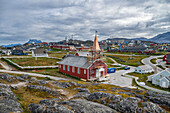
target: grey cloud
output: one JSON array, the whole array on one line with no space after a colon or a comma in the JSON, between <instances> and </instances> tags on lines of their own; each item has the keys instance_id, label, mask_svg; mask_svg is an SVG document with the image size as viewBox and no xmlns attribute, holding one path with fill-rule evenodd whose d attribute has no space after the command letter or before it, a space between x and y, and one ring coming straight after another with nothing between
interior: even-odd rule
<instances>
[{"instance_id":1,"label":"grey cloud","mask_svg":"<svg viewBox=\"0 0 170 113\"><path fill-rule=\"evenodd\" d=\"M68 0L18 0L11 0L10 2L6 0L1 0L0 3L0 45L7 42L11 42L18 43L18 42L23 43L29 39L33 38L37 38L46 41L58 41L64 39L66 36L70 38L73 33L74 37L85 40L93 39L94 37L95 30L98 30L99 40L111 37L109 36L118 37L125 37L129 38L136 37L143 37L150 38L160 33L169 31L170 27L162 27L165 26L170 26L170 10L170 4L168 0L131 0Z\"/></svg>"}]
</instances>

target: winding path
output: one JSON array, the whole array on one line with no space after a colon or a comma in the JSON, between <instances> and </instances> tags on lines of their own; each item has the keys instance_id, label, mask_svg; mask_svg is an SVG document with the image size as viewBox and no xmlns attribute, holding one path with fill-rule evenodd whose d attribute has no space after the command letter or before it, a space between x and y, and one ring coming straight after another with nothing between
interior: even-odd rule
<instances>
[{"instance_id":1,"label":"winding path","mask_svg":"<svg viewBox=\"0 0 170 113\"><path fill-rule=\"evenodd\" d=\"M34 73L31 73L19 71L12 71L4 70L0 70L0 72L6 73L19 74L26 74L31 76L40 77L47 77L54 80L70 80L68 79L57 77L46 75Z\"/></svg>"}]
</instances>

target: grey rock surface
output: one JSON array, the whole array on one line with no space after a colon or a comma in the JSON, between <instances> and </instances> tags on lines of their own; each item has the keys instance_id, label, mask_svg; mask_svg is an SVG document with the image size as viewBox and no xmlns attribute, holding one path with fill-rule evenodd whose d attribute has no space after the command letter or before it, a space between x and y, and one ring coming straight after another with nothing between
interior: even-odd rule
<instances>
[{"instance_id":1,"label":"grey rock surface","mask_svg":"<svg viewBox=\"0 0 170 113\"><path fill-rule=\"evenodd\" d=\"M47 92L52 95L59 95L59 93L55 91L54 91L48 87L44 86L32 85L28 85L27 88L30 89L37 89L38 91L42 91Z\"/></svg>"},{"instance_id":2,"label":"grey rock surface","mask_svg":"<svg viewBox=\"0 0 170 113\"><path fill-rule=\"evenodd\" d=\"M17 98L13 92L11 90L9 86L5 85L2 85L1 83L0 88L0 113L5 113L14 112L18 112L18 113L22 112L22 109L20 107L20 103L17 102Z\"/></svg>"}]
</instances>

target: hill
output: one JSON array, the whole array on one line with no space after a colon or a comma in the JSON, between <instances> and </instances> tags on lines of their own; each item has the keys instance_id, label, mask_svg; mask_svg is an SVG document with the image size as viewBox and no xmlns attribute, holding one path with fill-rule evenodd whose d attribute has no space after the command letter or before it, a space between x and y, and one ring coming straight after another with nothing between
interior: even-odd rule
<instances>
[{"instance_id":1,"label":"hill","mask_svg":"<svg viewBox=\"0 0 170 113\"><path fill-rule=\"evenodd\" d=\"M156 36L148 40L149 41L151 41L159 43L170 43L170 32L166 32L166 33L159 34Z\"/></svg>"}]
</instances>

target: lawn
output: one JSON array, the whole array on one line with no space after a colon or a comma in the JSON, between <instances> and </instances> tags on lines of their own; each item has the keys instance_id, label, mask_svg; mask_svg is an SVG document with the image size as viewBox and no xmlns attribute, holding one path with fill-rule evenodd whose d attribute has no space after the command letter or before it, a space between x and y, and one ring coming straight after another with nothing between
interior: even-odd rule
<instances>
[{"instance_id":1,"label":"lawn","mask_svg":"<svg viewBox=\"0 0 170 113\"><path fill-rule=\"evenodd\" d=\"M2 65L0 63L0 69L4 69Z\"/></svg>"},{"instance_id":2,"label":"lawn","mask_svg":"<svg viewBox=\"0 0 170 113\"><path fill-rule=\"evenodd\" d=\"M29 58L9 58L9 60L14 61L12 62L16 63L21 66L53 66L57 65L57 63L55 63L60 61L61 60L51 58L47 58L43 57L37 58L37 61L35 58L31 57Z\"/></svg>"},{"instance_id":3,"label":"lawn","mask_svg":"<svg viewBox=\"0 0 170 113\"><path fill-rule=\"evenodd\" d=\"M158 59L154 58L150 60L151 63L156 64L156 60Z\"/></svg>"},{"instance_id":4,"label":"lawn","mask_svg":"<svg viewBox=\"0 0 170 113\"><path fill-rule=\"evenodd\" d=\"M166 91L169 91L170 93L170 89L164 89L158 86L153 85L151 82L147 81L148 78L147 77L155 73L151 72L153 73L141 74L133 72L132 73L128 73L128 75L133 75L131 76L139 77L138 82L145 82L145 85L158 89Z\"/></svg>"},{"instance_id":5,"label":"lawn","mask_svg":"<svg viewBox=\"0 0 170 113\"><path fill-rule=\"evenodd\" d=\"M105 62L106 62L108 68L114 67L111 65L115 63L108 57L104 57L103 60Z\"/></svg>"},{"instance_id":6,"label":"lawn","mask_svg":"<svg viewBox=\"0 0 170 113\"><path fill-rule=\"evenodd\" d=\"M148 57L149 56L130 56L116 55L107 55L107 56L112 58L118 62L118 63L131 66L136 66L136 67L140 65L142 65L141 60Z\"/></svg>"},{"instance_id":7,"label":"lawn","mask_svg":"<svg viewBox=\"0 0 170 113\"><path fill-rule=\"evenodd\" d=\"M153 72L151 73L142 74L133 72L132 73L128 73L127 75L131 75L137 77L139 77L138 82L145 82L147 79L147 77L154 74Z\"/></svg>"}]
</instances>

